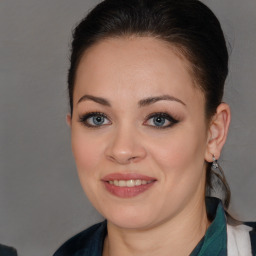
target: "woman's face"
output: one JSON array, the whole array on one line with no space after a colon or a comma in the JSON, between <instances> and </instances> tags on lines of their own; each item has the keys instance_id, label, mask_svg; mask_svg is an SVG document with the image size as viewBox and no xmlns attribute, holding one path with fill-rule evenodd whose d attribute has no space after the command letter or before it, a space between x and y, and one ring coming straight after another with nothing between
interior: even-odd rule
<instances>
[{"instance_id":1,"label":"woman's face","mask_svg":"<svg viewBox=\"0 0 256 256\"><path fill-rule=\"evenodd\" d=\"M104 40L90 48L84 55L78 67L75 84L73 115L71 121L72 147L81 184L88 197L97 210L112 223L120 227L129 228L148 228L180 216L186 216L197 203L203 204L205 183L205 157L208 140L208 131L204 110L205 102L203 93L194 85L193 80L187 68L189 64L175 53L171 46L159 40L148 37L140 38L118 38Z\"/></svg>"}]
</instances>

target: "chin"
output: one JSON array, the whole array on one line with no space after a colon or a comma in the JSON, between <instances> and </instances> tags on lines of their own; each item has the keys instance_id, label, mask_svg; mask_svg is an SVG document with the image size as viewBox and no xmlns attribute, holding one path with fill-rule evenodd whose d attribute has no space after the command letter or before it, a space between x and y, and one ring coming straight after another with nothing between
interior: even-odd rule
<instances>
[{"instance_id":1,"label":"chin","mask_svg":"<svg viewBox=\"0 0 256 256\"><path fill-rule=\"evenodd\" d=\"M154 221L154 219L156 219L152 213L152 208L151 210L139 209L135 208L131 207L133 208L123 209L118 209L114 212L107 212L103 213L108 222L120 228L127 229L144 229L148 228L153 225Z\"/></svg>"},{"instance_id":2,"label":"chin","mask_svg":"<svg viewBox=\"0 0 256 256\"><path fill-rule=\"evenodd\" d=\"M127 219L121 218L117 219L111 218L112 219L107 219L107 221L121 229L135 229L140 230L147 229L151 227L151 222L148 220L144 218L136 218L138 219L132 218L125 218Z\"/></svg>"}]
</instances>

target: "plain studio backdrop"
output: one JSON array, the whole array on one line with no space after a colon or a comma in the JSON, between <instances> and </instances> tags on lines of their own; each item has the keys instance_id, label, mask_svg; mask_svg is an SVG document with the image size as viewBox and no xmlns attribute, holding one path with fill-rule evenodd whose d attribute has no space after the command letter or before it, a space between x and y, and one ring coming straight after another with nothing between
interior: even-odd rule
<instances>
[{"instance_id":1,"label":"plain studio backdrop","mask_svg":"<svg viewBox=\"0 0 256 256\"><path fill-rule=\"evenodd\" d=\"M65 118L68 108L66 75L68 67L69 49L72 27L99 1L87 0L0 0L0 7L0 197L0 243L16 247L20 256L50 256L68 238L92 224L102 219L89 203L80 186L71 152L69 130L65 122ZM256 135L256 67L256 0L208 0L204 2L216 13L222 24L227 39L230 45L230 74L226 84L225 101L231 105L232 113L232 122L229 136L220 161L229 182L232 192L232 212L242 220L256 220L256 175L255 171Z\"/></svg>"}]
</instances>

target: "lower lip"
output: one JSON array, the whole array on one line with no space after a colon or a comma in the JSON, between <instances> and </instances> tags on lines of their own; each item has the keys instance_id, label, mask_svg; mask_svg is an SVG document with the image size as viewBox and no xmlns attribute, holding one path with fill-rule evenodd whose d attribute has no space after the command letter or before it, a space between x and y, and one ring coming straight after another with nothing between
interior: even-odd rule
<instances>
[{"instance_id":1,"label":"lower lip","mask_svg":"<svg viewBox=\"0 0 256 256\"><path fill-rule=\"evenodd\" d=\"M105 186L106 189L112 194L118 197L123 198L129 198L134 197L146 191L153 186L155 182L153 180L153 182L143 185L131 187L121 187L110 184L108 183L110 182L104 182Z\"/></svg>"}]
</instances>

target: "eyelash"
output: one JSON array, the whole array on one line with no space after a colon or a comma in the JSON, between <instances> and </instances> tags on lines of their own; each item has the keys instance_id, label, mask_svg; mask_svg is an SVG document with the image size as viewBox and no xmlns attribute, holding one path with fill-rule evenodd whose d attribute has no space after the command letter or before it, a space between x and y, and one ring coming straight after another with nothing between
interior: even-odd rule
<instances>
[{"instance_id":1,"label":"eyelash","mask_svg":"<svg viewBox=\"0 0 256 256\"><path fill-rule=\"evenodd\" d=\"M86 126L86 127L93 128L100 128L105 125L107 124L95 125L93 125L88 122L88 119L91 118L95 117L99 117L109 120L109 121L111 125L111 122L107 115L103 114L105 113L97 112L89 112L91 113L87 113L82 116L79 117L79 122Z\"/></svg>"},{"instance_id":2,"label":"eyelash","mask_svg":"<svg viewBox=\"0 0 256 256\"><path fill-rule=\"evenodd\" d=\"M91 112L85 114L80 117L79 118L79 122L86 126L86 127L93 128L100 128L106 125L112 124L111 123L110 117L109 119L108 116L101 112ZM160 129L165 129L171 127L179 122L179 121L167 113L163 112L157 112L151 114L146 117L146 121L142 124L146 125L149 120L156 118L161 118L166 120L170 122L168 125L163 126L151 125L147 125L153 128ZM102 123L104 124L95 125L91 124L88 122L89 118L93 118L97 117L100 117L106 119L102 122L104 122L107 120L110 122L107 124Z\"/></svg>"},{"instance_id":3,"label":"eyelash","mask_svg":"<svg viewBox=\"0 0 256 256\"><path fill-rule=\"evenodd\" d=\"M178 120L173 117L169 114L164 112L156 112L151 114L146 117L146 122L144 122L144 124L150 120L151 119L155 118L159 118L159 117L169 121L170 122L169 124L164 126L150 125L152 128L161 129L165 129L171 127L179 122Z\"/></svg>"}]
</instances>

